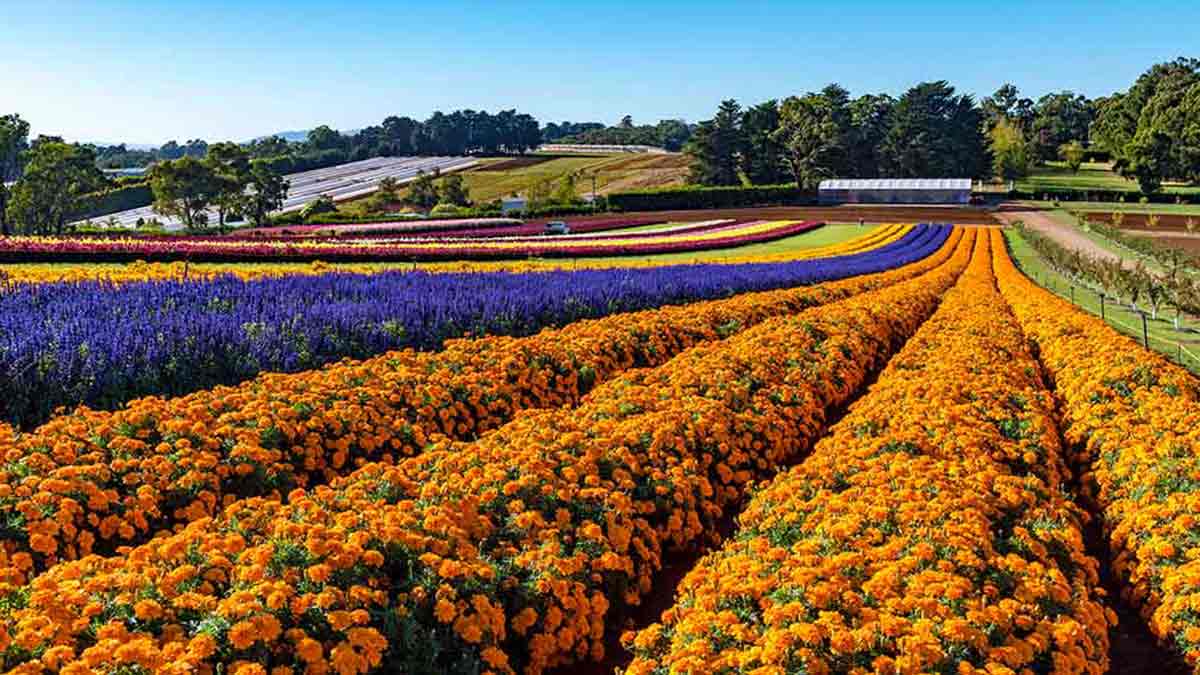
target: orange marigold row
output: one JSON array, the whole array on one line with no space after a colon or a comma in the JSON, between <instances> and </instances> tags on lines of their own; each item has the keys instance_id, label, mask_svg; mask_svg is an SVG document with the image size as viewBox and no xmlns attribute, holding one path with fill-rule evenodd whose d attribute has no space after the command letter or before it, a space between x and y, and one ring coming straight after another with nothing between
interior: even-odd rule
<instances>
[{"instance_id":1,"label":"orange marigold row","mask_svg":"<svg viewBox=\"0 0 1200 675\"><path fill-rule=\"evenodd\" d=\"M1084 515L1062 496L1065 469L1053 416L1053 400L1015 322L995 289L986 235L965 274L935 314L889 364L878 381L798 466L775 479L753 497L732 540L702 560L680 585L677 603L655 624L623 639L636 655L626 674L742 672L769 673L949 673L995 675L1035 672L1099 673L1107 669L1107 614L1099 599L1097 564L1084 553L1080 524Z\"/></svg>"},{"instance_id":2,"label":"orange marigold row","mask_svg":"<svg viewBox=\"0 0 1200 675\"><path fill-rule=\"evenodd\" d=\"M1017 270L1006 254L996 261L1000 285L1029 338L1038 346L1040 358L1062 401L1064 433L1082 477L1087 498L1100 514L1117 576L1124 583L1123 594L1140 612L1156 636L1183 655L1195 667L1200 667L1200 470L1200 382L1187 371L1112 329L1099 319L1083 313L1033 284Z\"/></svg>"},{"instance_id":3,"label":"orange marigold row","mask_svg":"<svg viewBox=\"0 0 1200 675\"><path fill-rule=\"evenodd\" d=\"M110 554L120 545L145 541L156 533L215 513L225 504L242 497L286 495L290 489L327 481L367 461L389 461L417 454L435 438L470 439L509 420L518 410L576 404L595 384L629 368L658 365L691 346L728 336L767 318L827 303L920 274L948 256L947 249L929 259L894 271L801 288L774 291L584 321L526 338L494 337L452 341L438 354L401 351L297 374L266 374L237 387L221 387L174 399L142 398L113 413L82 410L58 417L14 442L0 442L0 521L8 524L0 551L0 583L21 583L29 573L93 552Z\"/></svg>"},{"instance_id":4,"label":"orange marigold row","mask_svg":"<svg viewBox=\"0 0 1200 675\"><path fill-rule=\"evenodd\" d=\"M538 672L551 665L602 654L606 619L613 604L633 604L649 589L664 548L697 546L715 531L715 521L742 495L748 482L800 453L820 431L827 409L842 404L935 309L938 298L965 266L969 248L964 243L945 264L913 279L798 314L771 319L726 340L695 347L658 368L632 371L593 390L579 407L527 412L474 443L445 442L397 465L369 464L328 486L293 491L286 504L257 497L236 502L215 519L205 519L112 558L90 557L54 566L22 589L0 627L6 665L24 673L86 666L112 669L126 664L107 639L145 645L142 655L164 672L209 671L252 659L274 669L326 668L349 674L379 667L395 672Z\"/></svg>"}]
</instances>

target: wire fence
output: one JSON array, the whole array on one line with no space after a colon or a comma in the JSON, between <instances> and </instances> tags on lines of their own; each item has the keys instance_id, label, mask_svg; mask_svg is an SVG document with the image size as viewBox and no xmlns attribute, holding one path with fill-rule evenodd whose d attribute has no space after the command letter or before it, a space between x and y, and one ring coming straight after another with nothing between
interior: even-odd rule
<instances>
[{"instance_id":1,"label":"wire fence","mask_svg":"<svg viewBox=\"0 0 1200 675\"><path fill-rule=\"evenodd\" d=\"M1182 339L1169 339L1155 333L1165 321L1151 317L1150 313L1134 309L1113 299L1112 295L1083 282L1070 279L1055 271L1051 274L1042 274L1026 269L1019 257L1014 256L1023 272L1041 286L1073 304L1080 309L1100 318L1119 332L1166 356L1177 364L1200 375L1200 354L1185 346ZM1097 307L1093 308L1085 303L1088 296L1095 299ZM1180 332L1195 335L1195 329L1181 328ZM1034 253L1045 266L1049 264Z\"/></svg>"}]
</instances>

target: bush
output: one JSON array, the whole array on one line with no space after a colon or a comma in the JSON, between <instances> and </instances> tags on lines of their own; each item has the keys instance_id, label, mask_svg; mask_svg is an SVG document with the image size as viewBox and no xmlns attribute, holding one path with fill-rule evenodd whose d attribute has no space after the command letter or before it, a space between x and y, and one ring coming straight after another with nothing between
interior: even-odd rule
<instances>
[{"instance_id":1,"label":"bush","mask_svg":"<svg viewBox=\"0 0 1200 675\"><path fill-rule=\"evenodd\" d=\"M115 187L102 191L87 194L80 198L79 209L76 215L77 220L92 219L126 210L148 206L153 202L153 195L149 184L143 180L133 183L118 181Z\"/></svg>"},{"instance_id":2,"label":"bush","mask_svg":"<svg viewBox=\"0 0 1200 675\"><path fill-rule=\"evenodd\" d=\"M305 205L299 212L300 219L305 222L312 222L312 218L331 214L337 214L337 209L336 205L331 197L327 195L320 195L319 197Z\"/></svg>"},{"instance_id":3,"label":"bush","mask_svg":"<svg viewBox=\"0 0 1200 675\"><path fill-rule=\"evenodd\" d=\"M470 209L463 209L453 204L447 203L439 203L428 213L432 217L459 217L464 211Z\"/></svg>"},{"instance_id":4,"label":"bush","mask_svg":"<svg viewBox=\"0 0 1200 675\"><path fill-rule=\"evenodd\" d=\"M686 209L731 208L776 205L814 204L817 196L812 192L803 190L793 184L787 185L755 186L748 187L738 186L707 187L696 186L625 192L608 195L607 202L610 209L616 211L645 211Z\"/></svg>"},{"instance_id":5,"label":"bush","mask_svg":"<svg viewBox=\"0 0 1200 675\"><path fill-rule=\"evenodd\" d=\"M1137 190L1087 189L1040 189L1036 191L1013 190L1006 193L1007 198L1014 199L1071 202L1081 201L1123 203L1134 201L1144 204L1154 203L1159 204L1181 204L1200 203L1200 194L1185 195L1159 192L1148 195L1144 195Z\"/></svg>"}]
</instances>

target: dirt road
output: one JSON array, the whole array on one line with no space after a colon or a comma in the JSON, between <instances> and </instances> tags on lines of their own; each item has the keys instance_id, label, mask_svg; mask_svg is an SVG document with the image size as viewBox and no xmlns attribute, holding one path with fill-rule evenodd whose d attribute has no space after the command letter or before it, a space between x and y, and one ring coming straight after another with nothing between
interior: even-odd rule
<instances>
[{"instance_id":1,"label":"dirt road","mask_svg":"<svg viewBox=\"0 0 1200 675\"><path fill-rule=\"evenodd\" d=\"M995 218L1010 225L1017 221L1022 221L1030 228L1056 241L1065 247L1080 251L1089 256L1095 258L1119 261L1125 264L1132 264L1128 261L1123 259L1117 254L1097 244L1073 226L1059 222L1042 211L1001 211L994 214Z\"/></svg>"}]
</instances>

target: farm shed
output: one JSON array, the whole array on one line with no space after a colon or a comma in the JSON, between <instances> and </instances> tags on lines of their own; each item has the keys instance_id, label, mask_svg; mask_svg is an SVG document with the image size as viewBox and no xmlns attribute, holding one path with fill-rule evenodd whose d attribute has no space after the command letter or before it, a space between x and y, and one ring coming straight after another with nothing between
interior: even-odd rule
<instances>
[{"instance_id":1,"label":"farm shed","mask_svg":"<svg viewBox=\"0 0 1200 675\"><path fill-rule=\"evenodd\" d=\"M821 204L967 204L971 199L972 183L971 179L833 179L822 181L819 185L819 200Z\"/></svg>"}]
</instances>

